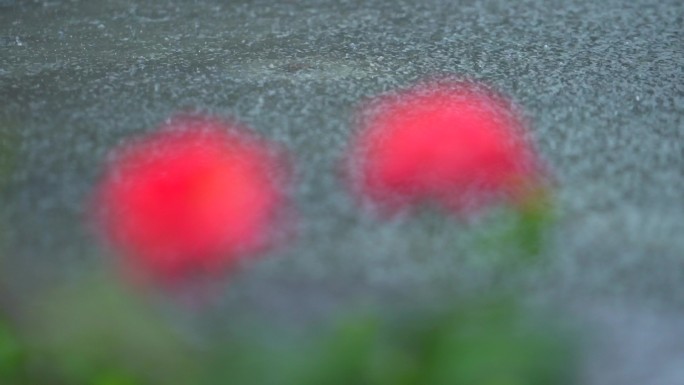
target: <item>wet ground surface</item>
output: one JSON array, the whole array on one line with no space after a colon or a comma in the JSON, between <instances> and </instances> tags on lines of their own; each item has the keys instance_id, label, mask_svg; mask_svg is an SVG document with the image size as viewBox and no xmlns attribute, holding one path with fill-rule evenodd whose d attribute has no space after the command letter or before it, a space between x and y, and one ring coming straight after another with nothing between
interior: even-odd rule
<instances>
[{"instance_id":1,"label":"wet ground surface","mask_svg":"<svg viewBox=\"0 0 684 385\"><path fill-rule=\"evenodd\" d=\"M684 307L684 5L678 1L421 1L315 1L305 2L231 1L161 2L150 5L128 1L22 1L0 0L0 126L5 154L18 166L4 176L5 267L14 290L28 292L86 275L100 267L104 255L83 223L84 204L101 169L102 159L111 148L132 135L149 131L175 112L191 110L234 117L294 151L297 174L296 200L303 224L296 244L250 267L234 279L213 318L223 320L247 307L253 314L299 321L334 311L339 304L369 300L418 301L444 293L479 291L495 285L491 276L473 267L474 252L460 246L457 235L464 225L445 219L436 226L423 218L381 224L357 212L336 171L352 130L353 113L363 100L431 76L458 75L485 82L514 99L532 123L532 137L556 177L559 220L547 253L550 263L527 273L518 296L559 306L600 330L586 370L587 384L676 384L684 381L684 345L680 320Z\"/></svg>"}]
</instances>

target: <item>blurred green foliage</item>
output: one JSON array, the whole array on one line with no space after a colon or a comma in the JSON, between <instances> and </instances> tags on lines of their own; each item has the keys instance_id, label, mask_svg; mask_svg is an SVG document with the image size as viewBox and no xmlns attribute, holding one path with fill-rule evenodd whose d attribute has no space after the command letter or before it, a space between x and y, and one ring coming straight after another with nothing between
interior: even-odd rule
<instances>
[{"instance_id":1,"label":"blurred green foliage","mask_svg":"<svg viewBox=\"0 0 684 385\"><path fill-rule=\"evenodd\" d=\"M224 344L222 371L212 372L210 384L359 385L554 385L574 384L575 352L570 343L553 326L528 324L523 313L512 302L494 302L467 304L439 314L402 317L392 320L382 319L379 314L349 317L315 341L307 343L291 343L288 348L268 349L266 344L250 343L248 338L236 345Z\"/></svg>"},{"instance_id":2,"label":"blurred green foliage","mask_svg":"<svg viewBox=\"0 0 684 385\"><path fill-rule=\"evenodd\" d=\"M320 363L310 366L317 371L313 381L303 383L313 384L328 383L334 384L415 385L459 385L503 385L524 384L528 385L569 384L571 379L565 369L571 360L571 354L562 341L551 334L526 328L518 311L512 304L505 303L465 305L443 314L405 319L398 323L383 325L376 321L354 322L343 325L322 347L317 357L321 357ZM343 379L337 383L334 379Z\"/></svg>"},{"instance_id":3,"label":"blurred green foliage","mask_svg":"<svg viewBox=\"0 0 684 385\"><path fill-rule=\"evenodd\" d=\"M23 379L23 369L25 354L23 344L18 338L15 332L4 320L0 319L0 383L5 384L19 384Z\"/></svg>"},{"instance_id":4,"label":"blurred green foliage","mask_svg":"<svg viewBox=\"0 0 684 385\"><path fill-rule=\"evenodd\" d=\"M540 191L524 201L519 206L515 225L511 231L508 241L514 244L521 256L536 259L543 251L544 246L546 239L547 231L553 223L555 219L555 214L552 203L552 198L549 192L544 191Z\"/></svg>"},{"instance_id":5,"label":"blurred green foliage","mask_svg":"<svg viewBox=\"0 0 684 385\"><path fill-rule=\"evenodd\" d=\"M474 248L487 264L495 268L502 268L523 267L535 262L542 261L546 245L549 240L549 235L556 220L556 213L554 209L551 192L543 190L539 190L531 194L518 204L504 207L491 213L474 232Z\"/></svg>"},{"instance_id":6,"label":"blurred green foliage","mask_svg":"<svg viewBox=\"0 0 684 385\"><path fill-rule=\"evenodd\" d=\"M103 282L94 281L86 286L75 286L55 291L31 307L21 340L4 324L0 324L0 382L18 385L66 384L73 385L233 384L240 385L566 385L575 384L576 349L564 333L551 322L531 316L512 301L499 300L456 303L440 311L421 309L411 313L389 314L373 311L355 315L351 314L329 326L302 336L294 334L285 327L271 325L271 329L255 326L214 340L210 346L192 348L153 311L124 290Z\"/></svg>"},{"instance_id":7,"label":"blurred green foliage","mask_svg":"<svg viewBox=\"0 0 684 385\"><path fill-rule=\"evenodd\" d=\"M191 384L196 373L185 345L164 319L143 302L121 288L103 281L95 280L56 290L29 308L29 321L26 331L32 356L29 365L35 377L31 379L35 384L55 383L54 378L62 380L56 383L86 385ZM47 377L53 379L45 383Z\"/></svg>"},{"instance_id":8,"label":"blurred green foliage","mask_svg":"<svg viewBox=\"0 0 684 385\"><path fill-rule=\"evenodd\" d=\"M6 251L6 232L7 226L5 214L6 205L4 192L10 175L15 163L17 147L16 132L16 124L10 121L0 120L0 283L2 283L6 274L3 263ZM0 285L0 384L18 384L22 383L24 353L23 346L14 329L6 321L5 317L1 317L6 309L2 309L4 292L4 285Z\"/></svg>"}]
</instances>

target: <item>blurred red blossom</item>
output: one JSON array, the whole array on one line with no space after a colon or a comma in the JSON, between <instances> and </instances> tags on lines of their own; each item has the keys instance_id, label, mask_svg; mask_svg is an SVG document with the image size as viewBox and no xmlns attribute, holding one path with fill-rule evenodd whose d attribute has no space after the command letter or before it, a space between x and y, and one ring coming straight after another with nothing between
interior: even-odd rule
<instances>
[{"instance_id":1,"label":"blurred red blossom","mask_svg":"<svg viewBox=\"0 0 684 385\"><path fill-rule=\"evenodd\" d=\"M252 255L270 245L283 220L288 201L285 190L289 173L289 163L282 151L238 124L214 118L187 116L171 119L155 132L129 142L113 151L95 194L93 213L100 233L114 248L125 256L128 266L155 278L171 282L196 274L216 274L230 269L244 256Z\"/></svg>"},{"instance_id":2,"label":"blurred red blossom","mask_svg":"<svg viewBox=\"0 0 684 385\"><path fill-rule=\"evenodd\" d=\"M521 199L540 186L543 174L536 154L525 136L525 125L511 104L504 98L478 84L461 81L442 81L421 84L410 89L377 98L362 108L359 130L347 155L347 169L354 189L363 202L383 213L391 214L425 203L435 204L459 214L466 214L491 203Z\"/></svg>"}]
</instances>

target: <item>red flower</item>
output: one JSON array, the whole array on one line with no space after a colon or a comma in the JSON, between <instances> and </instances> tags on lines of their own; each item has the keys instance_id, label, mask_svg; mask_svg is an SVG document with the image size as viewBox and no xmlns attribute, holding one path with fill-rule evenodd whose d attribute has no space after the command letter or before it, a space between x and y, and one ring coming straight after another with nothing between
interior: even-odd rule
<instances>
[{"instance_id":1,"label":"red flower","mask_svg":"<svg viewBox=\"0 0 684 385\"><path fill-rule=\"evenodd\" d=\"M172 281L196 273L212 273L227 270L241 258L267 246L277 226L279 213L283 212L286 201L284 193L284 163L282 155L269 144L234 124L214 119L187 117L174 119L155 132L115 150L96 193L95 214L101 233L118 250L124 254L133 265L156 277Z\"/></svg>"},{"instance_id":2,"label":"red flower","mask_svg":"<svg viewBox=\"0 0 684 385\"><path fill-rule=\"evenodd\" d=\"M462 214L494 201L508 200L518 197L539 181L540 171L535 154L523 136L523 124L505 100L470 83L458 82L445 82L418 86L406 91L377 99L362 111L363 123L348 155L348 162L354 188L364 201L385 212L391 213L428 202Z\"/></svg>"}]
</instances>

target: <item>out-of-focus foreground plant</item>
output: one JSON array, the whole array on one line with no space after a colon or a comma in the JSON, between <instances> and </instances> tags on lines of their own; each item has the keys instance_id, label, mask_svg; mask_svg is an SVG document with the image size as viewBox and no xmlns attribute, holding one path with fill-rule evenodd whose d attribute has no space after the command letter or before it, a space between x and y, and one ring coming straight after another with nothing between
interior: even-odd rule
<instances>
[{"instance_id":1,"label":"out-of-focus foreground plant","mask_svg":"<svg viewBox=\"0 0 684 385\"><path fill-rule=\"evenodd\" d=\"M7 322L8 316L5 307L7 299L7 294L4 289L3 279L5 275L5 268L4 264L7 226L5 214L5 191L8 180L16 162L17 136L15 130L17 125L11 120L0 120L0 384L11 384L18 383L23 374L23 362L24 354L23 347L14 329Z\"/></svg>"},{"instance_id":2,"label":"out-of-focus foreground plant","mask_svg":"<svg viewBox=\"0 0 684 385\"><path fill-rule=\"evenodd\" d=\"M478 82L449 79L419 83L406 89L398 90L374 98L360 108L356 130L348 148L345 169L350 187L360 206L379 217L416 214L426 209L467 222L484 222L484 226L473 226L472 231L475 245L488 267L505 268L535 261L541 256L552 214L550 173L530 138L531 130L519 107L503 95Z\"/></svg>"},{"instance_id":3,"label":"out-of-focus foreground plant","mask_svg":"<svg viewBox=\"0 0 684 385\"><path fill-rule=\"evenodd\" d=\"M26 307L21 329L21 334L28 380L25 384L114 385L167 384L192 384L197 373L187 347L162 316L154 311L138 297L131 296L126 290L107 282L93 279L86 284L73 284L68 287L57 289Z\"/></svg>"},{"instance_id":4,"label":"out-of-focus foreground plant","mask_svg":"<svg viewBox=\"0 0 684 385\"><path fill-rule=\"evenodd\" d=\"M24 369L23 365L25 357L23 347L15 332L4 320L0 320L0 383L6 383L10 384L17 383L24 380Z\"/></svg>"},{"instance_id":5,"label":"out-of-focus foreground plant","mask_svg":"<svg viewBox=\"0 0 684 385\"><path fill-rule=\"evenodd\" d=\"M224 350L215 366L221 369L213 373L212 378L224 380L215 383L236 383L303 385L325 384L336 385L519 385L574 384L575 352L572 342L553 325L542 325L526 317L513 302L497 301L493 302L485 301L458 306L443 312L388 319L377 314L349 317L312 343L274 347L266 342L243 340L237 345L223 345Z\"/></svg>"},{"instance_id":6,"label":"out-of-focus foreground plant","mask_svg":"<svg viewBox=\"0 0 684 385\"><path fill-rule=\"evenodd\" d=\"M75 287L59 290L33 306L18 334L0 323L0 379L6 384L142 385L151 384L350 385L553 385L575 384L576 352L574 344L551 322L531 316L511 301L489 301L459 302L440 311L431 310L408 313L377 312L348 315L342 320L302 336L283 326L245 328L212 341L212 345L199 347L190 344L157 313L119 289L105 283L95 283L87 289Z\"/></svg>"},{"instance_id":7,"label":"out-of-focus foreground plant","mask_svg":"<svg viewBox=\"0 0 684 385\"><path fill-rule=\"evenodd\" d=\"M421 308L408 315L405 309L397 313L384 308L361 314L349 313L341 321L298 335L284 325L265 323L222 336L215 333L204 347L190 343L186 335L169 322L150 299L105 280L93 279L74 283L22 304L21 314L0 320L0 383L19 385L65 384L72 385L221 385L554 385L575 384L576 347L549 321L544 324L511 300L446 301L441 311ZM525 126L508 102L469 83L446 83L436 88L421 87L377 101L370 110L379 109L354 143L349 160L353 189L361 201L383 215L416 212L430 207L443 214L470 221L478 215L490 215L499 226L490 226L487 217L473 230L475 242L484 254L493 254L497 260L483 260L497 269L516 274L510 266L536 259L544 245L546 231L553 217L544 168L524 136ZM177 121L131 147L125 147L108 172L95 203L101 230L113 247L165 286L198 277L200 281L231 271L241 259L267 246L265 235L283 219L274 214L286 206L285 191L269 177L280 173L280 157L255 144L250 133L230 134L230 126L217 120L194 119ZM0 157L0 186L6 165ZM180 291L190 286L177 284Z\"/></svg>"}]
</instances>

